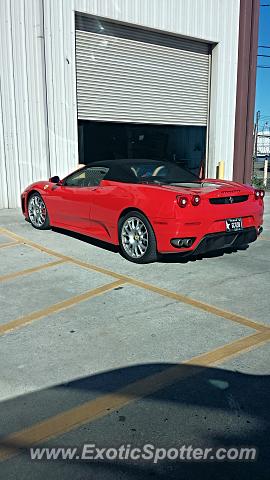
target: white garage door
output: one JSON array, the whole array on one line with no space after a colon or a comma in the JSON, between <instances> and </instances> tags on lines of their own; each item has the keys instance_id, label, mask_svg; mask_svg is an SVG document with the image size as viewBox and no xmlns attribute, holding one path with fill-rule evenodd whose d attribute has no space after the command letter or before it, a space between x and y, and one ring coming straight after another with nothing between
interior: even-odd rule
<instances>
[{"instance_id":1,"label":"white garage door","mask_svg":"<svg viewBox=\"0 0 270 480\"><path fill-rule=\"evenodd\" d=\"M206 125L208 112L209 65L210 57L208 44L164 34L109 22L92 17L76 14L76 56L78 119L85 120L127 122L158 124L193 125Z\"/></svg>"}]
</instances>

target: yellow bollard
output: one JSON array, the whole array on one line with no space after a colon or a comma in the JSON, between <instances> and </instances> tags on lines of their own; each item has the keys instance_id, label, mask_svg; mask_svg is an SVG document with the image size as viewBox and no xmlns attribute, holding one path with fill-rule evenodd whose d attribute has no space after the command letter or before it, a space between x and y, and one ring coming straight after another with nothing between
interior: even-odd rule
<instances>
[{"instance_id":1,"label":"yellow bollard","mask_svg":"<svg viewBox=\"0 0 270 480\"><path fill-rule=\"evenodd\" d=\"M218 167L218 178L220 179L224 179L224 166L225 168L224 160L223 160L219 162Z\"/></svg>"}]
</instances>

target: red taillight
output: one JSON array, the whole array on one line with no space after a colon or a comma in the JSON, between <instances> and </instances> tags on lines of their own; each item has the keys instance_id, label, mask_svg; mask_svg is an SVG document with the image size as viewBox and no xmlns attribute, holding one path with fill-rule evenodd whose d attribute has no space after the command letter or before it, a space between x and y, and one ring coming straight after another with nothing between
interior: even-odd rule
<instances>
[{"instance_id":1,"label":"red taillight","mask_svg":"<svg viewBox=\"0 0 270 480\"><path fill-rule=\"evenodd\" d=\"M197 206L199 205L201 201L201 197L198 195L193 195L193 196L191 201L192 205Z\"/></svg>"},{"instance_id":2,"label":"red taillight","mask_svg":"<svg viewBox=\"0 0 270 480\"><path fill-rule=\"evenodd\" d=\"M265 191L263 190L257 190L259 189L255 190L254 195L255 195L255 199L259 199L259 198L263 199L265 195Z\"/></svg>"},{"instance_id":3,"label":"red taillight","mask_svg":"<svg viewBox=\"0 0 270 480\"><path fill-rule=\"evenodd\" d=\"M177 199L177 203L179 207L184 208L188 205L189 201L188 197L184 196L178 196L176 197Z\"/></svg>"}]
</instances>

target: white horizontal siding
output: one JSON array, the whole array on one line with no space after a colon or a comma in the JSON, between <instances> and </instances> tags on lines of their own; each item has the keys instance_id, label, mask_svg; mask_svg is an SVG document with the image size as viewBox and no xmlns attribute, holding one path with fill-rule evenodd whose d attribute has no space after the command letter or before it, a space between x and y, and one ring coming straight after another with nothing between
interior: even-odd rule
<instances>
[{"instance_id":1,"label":"white horizontal siding","mask_svg":"<svg viewBox=\"0 0 270 480\"><path fill-rule=\"evenodd\" d=\"M69 0L65 1L59 0L47 0L44 2L45 46L46 68L47 77L48 113L49 143L50 147L51 173L54 175L65 176L78 162L77 117L75 54L75 20L73 8L73 3Z\"/></svg>"},{"instance_id":2,"label":"white horizontal siding","mask_svg":"<svg viewBox=\"0 0 270 480\"><path fill-rule=\"evenodd\" d=\"M46 111L44 99L45 90L43 80L43 73L44 63L42 54L44 41L41 20L40 0L0 0L0 75L1 89L0 93L1 111L1 123L0 127L1 149L0 169L1 173L1 207L13 207L18 205L20 201L20 192L30 183L37 179L48 177L48 154L46 136Z\"/></svg>"},{"instance_id":3,"label":"white horizontal siding","mask_svg":"<svg viewBox=\"0 0 270 480\"><path fill-rule=\"evenodd\" d=\"M225 160L225 174L227 179L232 177L238 40L239 0L44 0L44 18L45 30L43 36L42 0L1 0L0 5L0 169L0 207L19 205L19 194L26 184L41 177L46 178L49 173L48 162L51 161L51 173L62 176L75 167L78 161L76 92L75 57L75 29L74 12L77 11L133 24L218 43L213 52L213 69L211 86L212 90L210 111L209 175L215 175L215 165L221 160Z\"/></svg>"}]
</instances>

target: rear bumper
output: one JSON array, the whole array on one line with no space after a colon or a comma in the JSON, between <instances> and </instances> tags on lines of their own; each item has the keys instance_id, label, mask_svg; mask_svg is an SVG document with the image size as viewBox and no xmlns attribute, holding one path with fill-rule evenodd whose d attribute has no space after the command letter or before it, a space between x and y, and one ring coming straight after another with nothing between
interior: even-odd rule
<instances>
[{"instance_id":1,"label":"rear bumper","mask_svg":"<svg viewBox=\"0 0 270 480\"><path fill-rule=\"evenodd\" d=\"M247 206L240 208L237 204L224 210L218 208L218 215L216 209L208 211L200 210L200 206L191 208L187 207L187 212L181 213L182 217L175 219L153 219L152 224L156 235L157 243L157 249L159 253L192 253L196 251L209 251L209 249L228 248L235 242L235 246L240 243L249 243L256 240L260 228L263 224L263 203L254 201L251 205L247 202ZM226 218L241 218L243 229L239 232L226 232ZM190 238L194 240L192 244L189 248L180 248L172 239Z\"/></svg>"},{"instance_id":2,"label":"rear bumper","mask_svg":"<svg viewBox=\"0 0 270 480\"><path fill-rule=\"evenodd\" d=\"M246 228L239 232L223 232L211 234L204 236L196 248L188 253L193 255L204 254L213 251L221 249L232 248L238 248L244 245L254 242L257 238L258 234L256 228L252 227L250 228Z\"/></svg>"}]
</instances>

